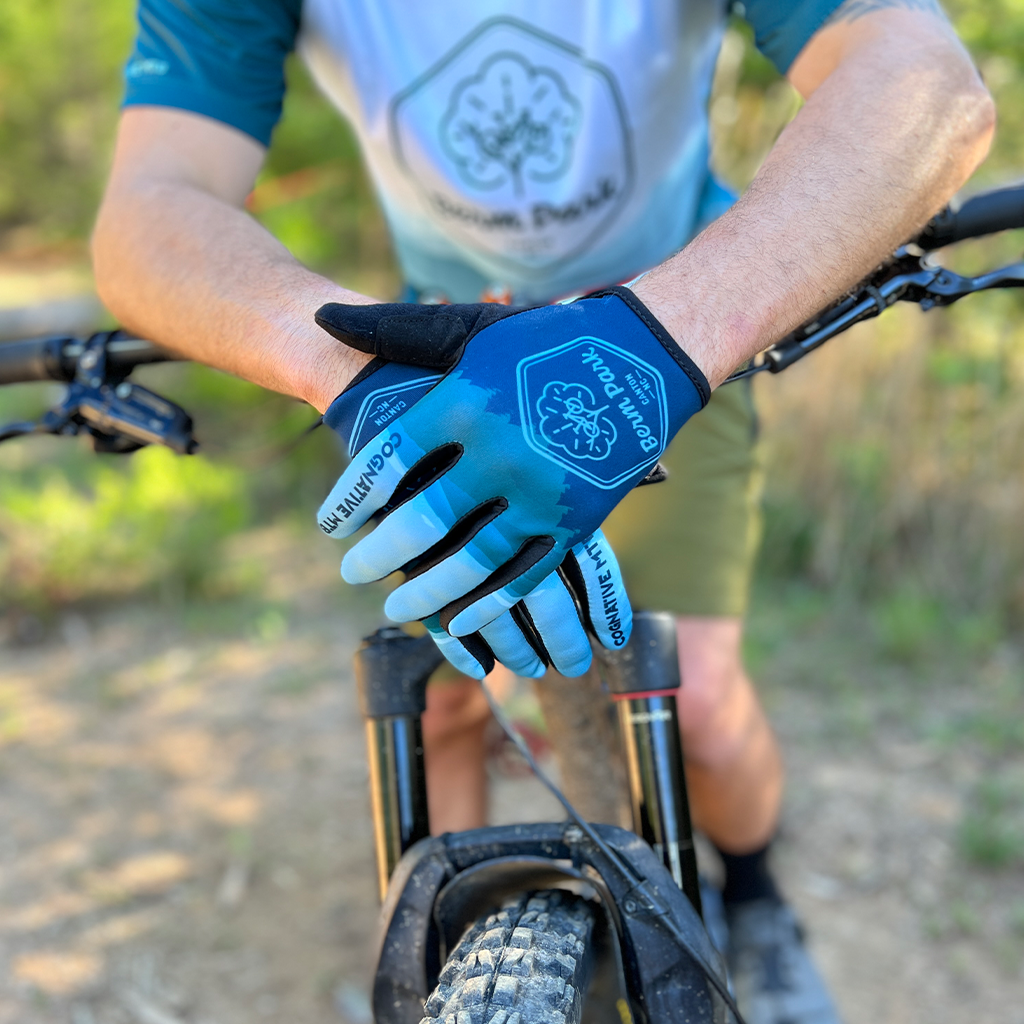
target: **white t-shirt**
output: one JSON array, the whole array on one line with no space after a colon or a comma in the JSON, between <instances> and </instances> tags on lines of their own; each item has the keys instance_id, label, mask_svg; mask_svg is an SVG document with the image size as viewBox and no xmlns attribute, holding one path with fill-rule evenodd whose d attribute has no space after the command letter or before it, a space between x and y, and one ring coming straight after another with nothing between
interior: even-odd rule
<instances>
[{"instance_id":1,"label":"white t-shirt","mask_svg":"<svg viewBox=\"0 0 1024 1024\"><path fill-rule=\"evenodd\" d=\"M298 48L322 89L353 124L387 216L406 278L416 289L441 291L456 302L477 299L483 287L506 288L519 300L535 301L622 281L665 259L691 236L707 174L707 97L726 16L721 0L562 3L464 0L437 5L444 14L411 13L403 0L349 3L332 0L306 0Z\"/></svg>"}]
</instances>

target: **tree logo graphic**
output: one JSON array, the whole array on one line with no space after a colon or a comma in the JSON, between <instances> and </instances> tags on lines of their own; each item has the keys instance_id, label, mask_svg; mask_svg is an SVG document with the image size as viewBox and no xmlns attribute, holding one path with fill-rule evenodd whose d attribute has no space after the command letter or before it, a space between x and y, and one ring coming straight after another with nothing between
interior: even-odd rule
<instances>
[{"instance_id":1,"label":"tree logo graphic","mask_svg":"<svg viewBox=\"0 0 1024 1024\"><path fill-rule=\"evenodd\" d=\"M503 16L482 20L391 99L388 112L388 142L396 164L411 188L407 201L417 204L425 226L487 261L486 274L493 280L521 280L593 250L595 242L616 225L635 185L634 140L623 97L612 69L589 58L582 48L517 19ZM562 375L561 380L588 379Z\"/></svg>"},{"instance_id":2,"label":"tree logo graphic","mask_svg":"<svg viewBox=\"0 0 1024 1024\"><path fill-rule=\"evenodd\" d=\"M602 415L609 405L598 407L593 392L584 385L554 381L547 384L536 404L539 417L538 430L542 438L551 446L563 449L570 456L601 461L609 455L617 438L616 427L610 419Z\"/></svg>"},{"instance_id":3,"label":"tree logo graphic","mask_svg":"<svg viewBox=\"0 0 1024 1024\"><path fill-rule=\"evenodd\" d=\"M511 180L516 197L525 195L524 181L550 183L565 174L572 162L573 146L581 124L581 104L569 91L562 77L550 68L533 65L521 54L505 51L488 56L476 73L457 82L440 125L440 143L466 183L479 190L497 189Z\"/></svg>"},{"instance_id":4,"label":"tree logo graphic","mask_svg":"<svg viewBox=\"0 0 1024 1024\"><path fill-rule=\"evenodd\" d=\"M600 489L613 490L648 470L667 445L669 420L665 382L658 370L630 352L600 338L584 335L535 353L520 360L516 368L519 415L524 438L532 450Z\"/></svg>"}]
</instances>

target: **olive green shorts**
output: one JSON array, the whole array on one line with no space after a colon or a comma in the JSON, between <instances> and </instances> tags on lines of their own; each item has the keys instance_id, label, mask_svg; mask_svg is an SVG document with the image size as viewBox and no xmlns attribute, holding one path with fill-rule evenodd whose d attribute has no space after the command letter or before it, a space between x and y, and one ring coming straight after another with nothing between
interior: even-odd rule
<instances>
[{"instance_id":1,"label":"olive green shorts","mask_svg":"<svg viewBox=\"0 0 1024 1024\"><path fill-rule=\"evenodd\" d=\"M602 527L618 556L633 607L696 616L742 616L746 610L751 580L762 529L761 506L763 471L757 439L757 420L749 381L724 386L715 391L707 407L685 425L661 461L670 474L665 482L636 489L619 504Z\"/></svg>"}]
</instances>

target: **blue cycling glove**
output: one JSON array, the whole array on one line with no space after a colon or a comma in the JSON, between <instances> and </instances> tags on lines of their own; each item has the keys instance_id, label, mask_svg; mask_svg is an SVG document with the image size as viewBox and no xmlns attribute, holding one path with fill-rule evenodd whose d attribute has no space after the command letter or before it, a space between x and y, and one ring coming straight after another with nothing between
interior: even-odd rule
<instances>
[{"instance_id":1,"label":"blue cycling glove","mask_svg":"<svg viewBox=\"0 0 1024 1024\"><path fill-rule=\"evenodd\" d=\"M621 646L628 640L632 615L616 559L600 530L572 550L558 572L551 573L530 595L475 634L457 639L445 631L436 613L424 622L447 659L468 675L481 679L498 660L520 675L535 677L542 675L549 664L568 677L582 674L589 666L592 653L586 627L610 650ZM389 423L423 397L443 377L440 373L401 363L390 363L378 358L370 362L326 412L324 420L346 441L349 455L353 458L385 430ZM406 567L410 578L416 574L416 565Z\"/></svg>"},{"instance_id":2,"label":"blue cycling glove","mask_svg":"<svg viewBox=\"0 0 1024 1024\"><path fill-rule=\"evenodd\" d=\"M327 304L317 312L317 323L345 344L386 359L453 367L422 397L402 411L347 469L320 511L324 531L348 537L374 516L378 526L346 554L341 573L351 583L379 580L401 567L415 566L412 576L389 596L384 610L398 622L437 615L439 624L454 638L475 634L536 589L573 549L590 537L622 497L647 474L681 426L708 401L709 387L702 373L629 289L615 288L567 304L521 309L484 304L445 306Z\"/></svg>"}]
</instances>

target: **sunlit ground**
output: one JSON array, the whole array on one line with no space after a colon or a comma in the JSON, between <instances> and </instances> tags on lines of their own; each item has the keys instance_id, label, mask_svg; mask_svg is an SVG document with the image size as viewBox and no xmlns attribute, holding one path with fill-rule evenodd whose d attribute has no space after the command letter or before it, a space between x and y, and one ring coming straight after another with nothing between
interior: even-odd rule
<instances>
[{"instance_id":1,"label":"sunlit ground","mask_svg":"<svg viewBox=\"0 0 1024 1024\"><path fill-rule=\"evenodd\" d=\"M376 905L362 738L349 671L352 647L376 619L371 603L347 603L336 575L336 549L316 535L278 526L248 534L246 548L267 570L247 598L169 607L140 601L42 616L19 640L10 617L0 658L0 1019L3 1024L161 1022L221 1024L259 1019L364 1024ZM1020 650L1004 644L976 658L933 633L925 645L893 648L893 627L855 608L836 607L820 591L772 586L761 591L752 617L750 657L784 742L791 781L778 863L788 892L809 923L812 944L851 1024L1021 1021L1024 950L1024 735L1019 714L1024 666ZM499 817L549 817L552 807L529 781L499 779Z\"/></svg>"}]
</instances>

